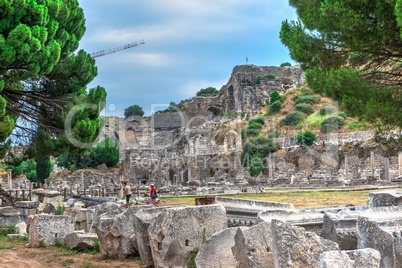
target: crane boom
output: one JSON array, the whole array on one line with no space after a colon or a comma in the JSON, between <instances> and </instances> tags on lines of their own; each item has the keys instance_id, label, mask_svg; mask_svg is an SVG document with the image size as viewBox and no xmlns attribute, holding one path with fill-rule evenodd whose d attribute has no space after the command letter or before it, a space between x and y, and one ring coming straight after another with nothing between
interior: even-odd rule
<instances>
[{"instance_id":1,"label":"crane boom","mask_svg":"<svg viewBox=\"0 0 402 268\"><path fill-rule=\"evenodd\" d=\"M139 41L133 43L130 43L120 47L110 49L98 51L98 52L92 53L89 55L93 58L95 58L103 56L120 51L126 49L127 49L144 44L145 44L145 41L143 40Z\"/></svg>"}]
</instances>

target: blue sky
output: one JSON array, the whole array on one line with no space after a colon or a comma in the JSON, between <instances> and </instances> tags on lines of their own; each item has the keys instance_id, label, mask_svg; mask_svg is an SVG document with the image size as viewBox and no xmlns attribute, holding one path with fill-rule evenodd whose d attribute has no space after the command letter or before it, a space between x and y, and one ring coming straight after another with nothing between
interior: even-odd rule
<instances>
[{"instance_id":1,"label":"blue sky","mask_svg":"<svg viewBox=\"0 0 402 268\"><path fill-rule=\"evenodd\" d=\"M293 62L286 47L280 43L279 34L282 21L296 19L295 11L286 0L160 0L135 1L131 0L79 0L79 4L84 10L86 21L86 32L80 43L80 48L90 53L122 46L126 44L144 40L146 44L97 58L98 75L89 86L94 87L98 85L105 87L108 95L104 115L124 116L124 108L138 103L148 116L157 107L166 108L172 101L176 103L195 96L196 92L203 88L211 86L219 89L226 84L235 66L245 64L247 56L249 64L265 66L278 66L284 62Z\"/></svg>"}]
</instances>

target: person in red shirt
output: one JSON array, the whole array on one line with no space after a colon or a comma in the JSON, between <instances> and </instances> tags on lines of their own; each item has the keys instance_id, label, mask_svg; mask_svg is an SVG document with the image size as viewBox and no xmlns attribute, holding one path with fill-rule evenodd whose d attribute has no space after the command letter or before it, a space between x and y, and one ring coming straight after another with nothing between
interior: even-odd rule
<instances>
[{"instance_id":1,"label":"person in red shirt","mask_svg":"<svg viewBox=\"0 0 402 268\"><path fill-rule=\"evenodd\" d=\"M157 192L156 188L154 184L151 184L150 193L151 203L155 206L157 206L156 201L156 200L158 196L157 197Z\"/></svg>"}]
</instances>

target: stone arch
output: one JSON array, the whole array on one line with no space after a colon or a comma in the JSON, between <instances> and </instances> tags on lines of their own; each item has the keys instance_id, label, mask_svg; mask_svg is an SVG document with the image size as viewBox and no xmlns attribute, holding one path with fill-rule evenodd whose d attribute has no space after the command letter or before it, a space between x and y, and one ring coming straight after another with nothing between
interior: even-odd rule
<instances>
[{"instance_id":1,"label":"stone arch","mask_svg":"<svg viewBox=\"0 0 402 268\"><path fill-rule=\"evenodd\" d=\"M222 115L222 110L216 107L212 106L209 106L206 111L206 115L207 121L211 121L213 120L220 119Z\"/></svg>"},{"instance_id":2,"label":"stone arch","mask_svg":"<svg viewBox=\"0 0 402 268\"><path fill-rule=\"evenodd\" d=\"M226 132L225 136L225 140L224 142L226 151L236 151L239 149L239 145L241 148L241 144L239 144L239 142L241 143L241 139L239 139L239 136L237 132L233 130L230 130Z\"/></svg>"}]
</instances>

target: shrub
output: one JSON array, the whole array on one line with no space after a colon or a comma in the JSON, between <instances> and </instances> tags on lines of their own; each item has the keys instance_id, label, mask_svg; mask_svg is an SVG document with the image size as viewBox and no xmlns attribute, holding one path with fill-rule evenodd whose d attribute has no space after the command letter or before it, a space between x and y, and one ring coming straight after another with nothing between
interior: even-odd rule
<instances>
[{"instance_id":1,"label":"shrub","mask_svg":"<svg viewBox=\"0 0 402 268\"><path fill-rule=\"evenodd\" d=\"M291 63L287 62L285 62L281 64L280 67L291 66Z\"/></svg>"},{"instance_id":2,"label":"shrub","mask_svg":"<svg viewBox=\"0 0 402 268\"><path fill-rule=\"evenodd\" d=\"M272 73L270 73L265 76L267 79L275 79L276 77L276 75Z\"/></svg>"},{"instance_id":3,"label":"shrub","mask_svg":"<svg viewBox=\"0 0 402 268\"><path fill-rule=\"evenodd\" d=\"M320 96L316 95L297 95L294 100L295 100L295 105L299 104L300 103L314 104L320 101Z\"/></svg>"},{"instance_id":4,"label":"shrub","mask_svg":"<svg viewBox=\"0 0 402 268\"><path fill-rule=\"evenodd\" d=\"M345 112L341 112L337 113L337 116L339 116L345 119L346 119L347 115Z\"/></svg>"},{"instance_id":5,"label":"shrub","mask_svg":"<svg viewBox=\"0 0 402 268\"><path fill-rule=\"evenodd\" d=\"M310 114L314 113L314 107L312 105L305 103L300 103L296 105L295 106L295 110L298 111L299 111L306 114L306 115L310 115Z\"/></svg>"},{"instance_id":6,"label":"shrub","mask_svg":"<svg viewBox=\"0 0 402 268\"><path fill-rule=\"evenodd\" d=\"M319 113L321 116L328 115L329 115L335 112L336 111L336 107L332 105L324 105L320 108Z\"/></svg>"},{"instance_id":7,"label":"shrub","mask_svg":"<svg viewBox=\"0 0 402 268\"><path fill-rule=\"evenodd\" d=\"M280 101L281 102L283 101L282 97L279 93L279 92L275 90L271 92L270 97L270 103L272 103L276 101Z\"/></svg>"},{"instance_id":8,"label":"shrub","mask_svg":"<svg viewBox=\"0 0 402 268\"><path fill-rule=\"evenodd\" d=\"M343 118L339 116L330 116L322 121L321 126L321 131L325 132L329 132L334 130L338 130L344 123L344 118Z\"/></svg>"},{"instance_id":9,"label":"shrub","mask_svg":"<svg viewBox=\"0 0 402 268\"><path fill-rule=\"evenodd\" d=\"M278 100L274 102L269 105L269 114L274 114L279 112L282 108L282 102Z\"/></svg>"},{"instance_id":10,"label":"shrub","mask_svg":"<svg viewBox=\"0 0 402 268\"><path fill-rule=\"evenodd\" d=\"M300 131L297 135L296 139L296 143L299 145L304 145L309 146L313 145L316 140L316 136L311 130L308 130L304 131Z\"/></svg>"},{"instance_id":11,"label":"shrub","mask_svg":"<svg viewBox=\"0 0 402 268\"><path fill-rule=\"evenodd\" d=\"M303 113L299 111L292 111L291 113L287 114L285 118L280 121L280 124L283 125L288 125L295 126L301 121L305 118L306 118L306 114Z\"/></svg>"},{"instance_id":12,"label":"shrub","mask_svg":"<svg viewBox=\"0 0 402 268\"><path fill-rule=\"evenodd\" d=\"M58 202L58 204L55 211L55 215L63 215L65 210L65 208L64 203Z\"/></svg>"},{"instance_id":13,"label":"shrub","mask_svg":"<svg viewBox=\"0 0 402 268\"><path fill-rule=\"evenodd\" d=\"M264 125L265 121L265 120L264 116L260 115L254 118L251 118L248 123L250 125L257 123L261 125Z\"/></svg>"}]
</instances>

